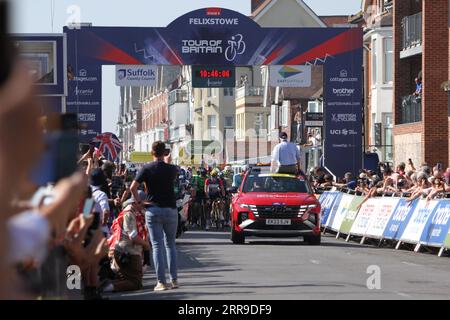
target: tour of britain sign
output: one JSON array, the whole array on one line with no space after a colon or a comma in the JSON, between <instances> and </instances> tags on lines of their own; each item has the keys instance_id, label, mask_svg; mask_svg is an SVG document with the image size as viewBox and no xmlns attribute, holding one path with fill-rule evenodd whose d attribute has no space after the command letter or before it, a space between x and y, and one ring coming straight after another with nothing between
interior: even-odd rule
<instances>
[{"instance_id":1,"label":"tour of britain sign","mask_svg":"<svg viewBox=\"0 0 450 320\"><path fill-rule=\"evenodd\" d=\"M205 8L185 14L164 28L130 27L83 27L79 29L63 29L67 35L68 57L68 67L73 75L69 84L68 104L75 112L96 114L94 122L87 122L83 138L87 141L101 131L101 65L191 65L220 66L273 65L295 66L302 65L325 65L325 144L324 156L325 166L338 177L350 170L356 174L362 165L362 110L361 106L362 94L362 63L363 33L361 28L263 28L251 19L235 11L219 8ZM335 119L350 119L347 121L335 121Z\"/></svg>"}]
</instances>

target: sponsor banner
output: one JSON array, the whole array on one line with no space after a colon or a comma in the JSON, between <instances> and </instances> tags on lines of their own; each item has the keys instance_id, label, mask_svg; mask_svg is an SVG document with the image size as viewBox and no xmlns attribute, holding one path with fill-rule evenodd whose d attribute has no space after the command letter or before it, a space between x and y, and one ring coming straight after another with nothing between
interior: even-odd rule
<instances>
[{"instance_id":1,"label":"sponsor banner","mask_svg":"<svg viewBox=\"0 0 450 320\"><path fill-rule=\"evenodd\" d=\"M357 122L351 126L332 126L330 115L325 121L325 126L338 130L354 130L358 134L339 137L324 136L330 146L325 152L324 165L338 176L343 176L345 172L352 171L356 174L362 165L361 112L362 64L363 32L361 28L262 28L254 21L246 16L232 10L204 8L190 12L176 19L165 28L103 27L84 27L77 29L63 28L67 36L69 82L73 85L67 101L75 111L81 106L90 108L82 113L96 113L96 122L86 122L87 127L86 131L101 133L101 75L102 65L192 65L208 66L279 65L299 66L311 64L318 65L325 65L326 75L324 99L326 108L334 103L344 104L349 107L332 107L327 112L356 114ZM84 139L88 141L94 136L90 135Z\"/></svg>"},{"instance_id":2,"label":"sponsor banner","mask_svg":"<svg viewBox=\"0 0 450 320\"><path fill-rule=\"evenodd\" d=\"M269 75L270 86L275 87L311 87L311 79L312 71L311 66L299 65L284 65L280 66L278 65L270 66L270 77Z\"/></svg>"},{"instance_id":3,"label":"sponsor banner","mask_svg":"<svg viewBox=\"0 0 450 320\"><path fill-rule=\"evenodd\" d=\"M450 228L445 239L444 243L444 247L449 248L450 248Z\"/></svg>"},{"instance_id":4,"label":"sponsor banner","mask_svg":"<svg viewBox=\"0 0 450 320\"><path fill-rule=\"evenodd\" d=\"M417 243L420 241L422 233L428 221L432 215L439 201L435 200L428 202L424 200L420 200L417 205L400 239L402 242L413 243Z\"/></svg>"},{"instance_id":5,"label":"sponsor banner","mask_svg":"<svg viewBox=\"0 0 450 320\"><path fill-rule=\"evenodd\" d=\"M347 214L348 211L353 200L354 196L347 194L343 194L341 199L337 210L333 218L332 224L330 226L331 229L335 231L339 231L342 223Z\"/></svg>"},{"instance_id":6,"label":"sponsor banner","mask_svg":"<svg viewBox=\"0 0 450 320\"><path fill-rule=\"evenodd\" d=\"M396 208L387 225L383 234L383 238L386 239L399 240L401 237L405 229L408 224L411 217L419 200L415 200L412 202L407 202L405 198L400 199Z\"/></svg>"},{"instance_id":7,"label":"sponsor banner","mask_svg":"<svg viewBox=\"0 0 450 320\"><path fill-rule=\"evenodd\" d=\"M317 113L307 112L306 115L305 126L308 127L322 127L323 125L323 113Z\"/></svg>"},{"instance_id":8,"label":"sponsor banner","mask_svg":"<svg viewBox=\"0 0 450 320\"><path fill-rule=\"evenodd\" d=\"M355 220L352 225L350 232L351 235L357 235L364 236L369 228L371 222L377 211L380 207L381 202L379 199L371 198L365 202L361 207Z\"/></svg>"},{"instance_id":9,"label":"sponsor banner","mask_svg":"<svg viewBox=\"0 0 450 320\"><path fill-rule=\"evenodd\" d=\"M450 201L446 200L441 200L437 205L433 213L425 226L420 239L420 243L431 246L442 246L444 242L450 227Z\"/></svg>"},{"instance_id":10,"label":"sponsor banner","mask_svg":"<svg viewBox=\"0 0 450 320\"><path fill-rule=\"evenodd\" d=\"M362 50L356 50L351 54L346 54L327 62L325 70L324 114L325 116L324 131L324 161L325 167L338 177L343 177L346 172L351 172L355 175L357 175L363 164L362 127L362 110L361 103L362 99L361 72L361 65L357 63L348 65L348 59L357 59L354 61L360 61L362 54Z\"/></svg>"},{"instance_id":11,"label":"sponsor banner","mask_svg":"<svg viewBox=\"0 0 450 320\"><path fill-rule=\"evenodd\" d=\"M339 207L339 205L343 196L343 193L339 193L336 197L336 198L331 209L330 208L329 213L324 225L324 226L328 228L332 225L337 211Z\"/></svg>"},{"instance_id":12,"label":"sponsor banner","mask_svg":"<svg viewBox=\"0 0 450 320\"><path fill-rule=\"evenodd\" d=\"M132 65L116 65L116 86L130 86L134 87L147 86L156 86L157 82L158 71L157 66L151 65L142 66Z\"/></svg>"},{"instance_id":13,"label":"sponsor banner","mask_svg":"<svg viewBox=\"0 0 450 320\"><path fill-rule=\"evenodd\" d=\"M152 162L153 160L153 156L148 152L132 152L130 156L130 159L132 163L145 163Z\"/></svg>"},{"instance_id":14,"label":"sponsor banner","mask_svg":"<svg viewBox=\"0 0 450 320\"><path fill-rule=\"evenodd\" d=\"M375 212L370 224L365 234L366 237L371 238L382 238L387 225L391 218L400 200L399 198L382 198L380 204Z\"/></svg>"},{"instance_id":15,"label":"sponsor banner","mask_svg":"<svg viewBox=\"0 0 450 320\"><path fill-rule=\"evenodd\" d=\"M335 204L336 199L339 198L340 192L324 192L324 193L320 195L319 200L321 207L322 212L321 213L321 219L322 217L321 223L322 225L326 225L326 223L329 217L330 213L333 208Z\"/></svg>"},{"instance_id":16,"label":"sponsor banner","mask_svg":"<svg viewBox=\"0 0 450 320\"><path fill-rule=\"evenodd\" d=\"M346 215L340 227L340 232L344 234L349 234L349 233L356 218L358 214L359 208L364 199L364 197L360 196L354 196L352 201L349 207Z\"/></svg>"}]
</instances>

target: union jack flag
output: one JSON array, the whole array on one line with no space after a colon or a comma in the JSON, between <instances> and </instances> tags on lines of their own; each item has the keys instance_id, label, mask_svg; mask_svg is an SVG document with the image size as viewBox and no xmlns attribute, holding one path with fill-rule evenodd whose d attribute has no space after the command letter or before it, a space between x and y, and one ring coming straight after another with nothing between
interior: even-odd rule
<instances>
[{"instance_id":1,"label":"union jack flag","mask_svg":"<svg viewBox=\"0 0 450 320\"><path fill-rule=\"evenodd\" d=\"M112 133L107 132L100 135L92 139L92 144L97 148L99 153L104 156L108 160L114 162L117 160L122 149L122 145L120 141L117 136Z\"/></svg>"}]
</instances>

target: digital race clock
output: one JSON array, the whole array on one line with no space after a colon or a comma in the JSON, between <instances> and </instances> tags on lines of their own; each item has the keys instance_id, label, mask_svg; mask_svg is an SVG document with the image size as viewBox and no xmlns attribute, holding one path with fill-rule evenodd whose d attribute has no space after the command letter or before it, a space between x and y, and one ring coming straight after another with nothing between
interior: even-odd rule
<instances>
[{"instance_id":1,"label":"digital race clock","mask_svg":"<svg viewBox=\"0 0 450 320\"><path fill-rule=\"evenodd\" d=\"M235 87L236 83L235 82L235 67L218 67L192 66L192 86L195 88L214 88Z\"/></svg>"}]
</instances>

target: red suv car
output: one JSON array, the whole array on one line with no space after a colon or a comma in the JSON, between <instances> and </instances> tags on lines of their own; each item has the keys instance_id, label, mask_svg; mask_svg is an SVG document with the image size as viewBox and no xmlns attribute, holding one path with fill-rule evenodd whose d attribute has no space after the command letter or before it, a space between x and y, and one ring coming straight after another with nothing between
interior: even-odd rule
<instances>
[{"instance_id":1,"label":"red suv car","mask_svg":"<svg viewBox=\"0 0 450 320\"><path fill-rule=\"evenodd\" d=\"M320 217L321 209L320 204L314 195L308 182L302 177L297 177L293 175L270 173L270 166L257 166L251 168L244 177L240 187L231 191L234 192L231 207L231 241L236 244L244 244L246 236L273 237L295 237L302 236L305 242L312 245L319 245L321 241L320 224Z\"/></svg>"}]
</instances>

